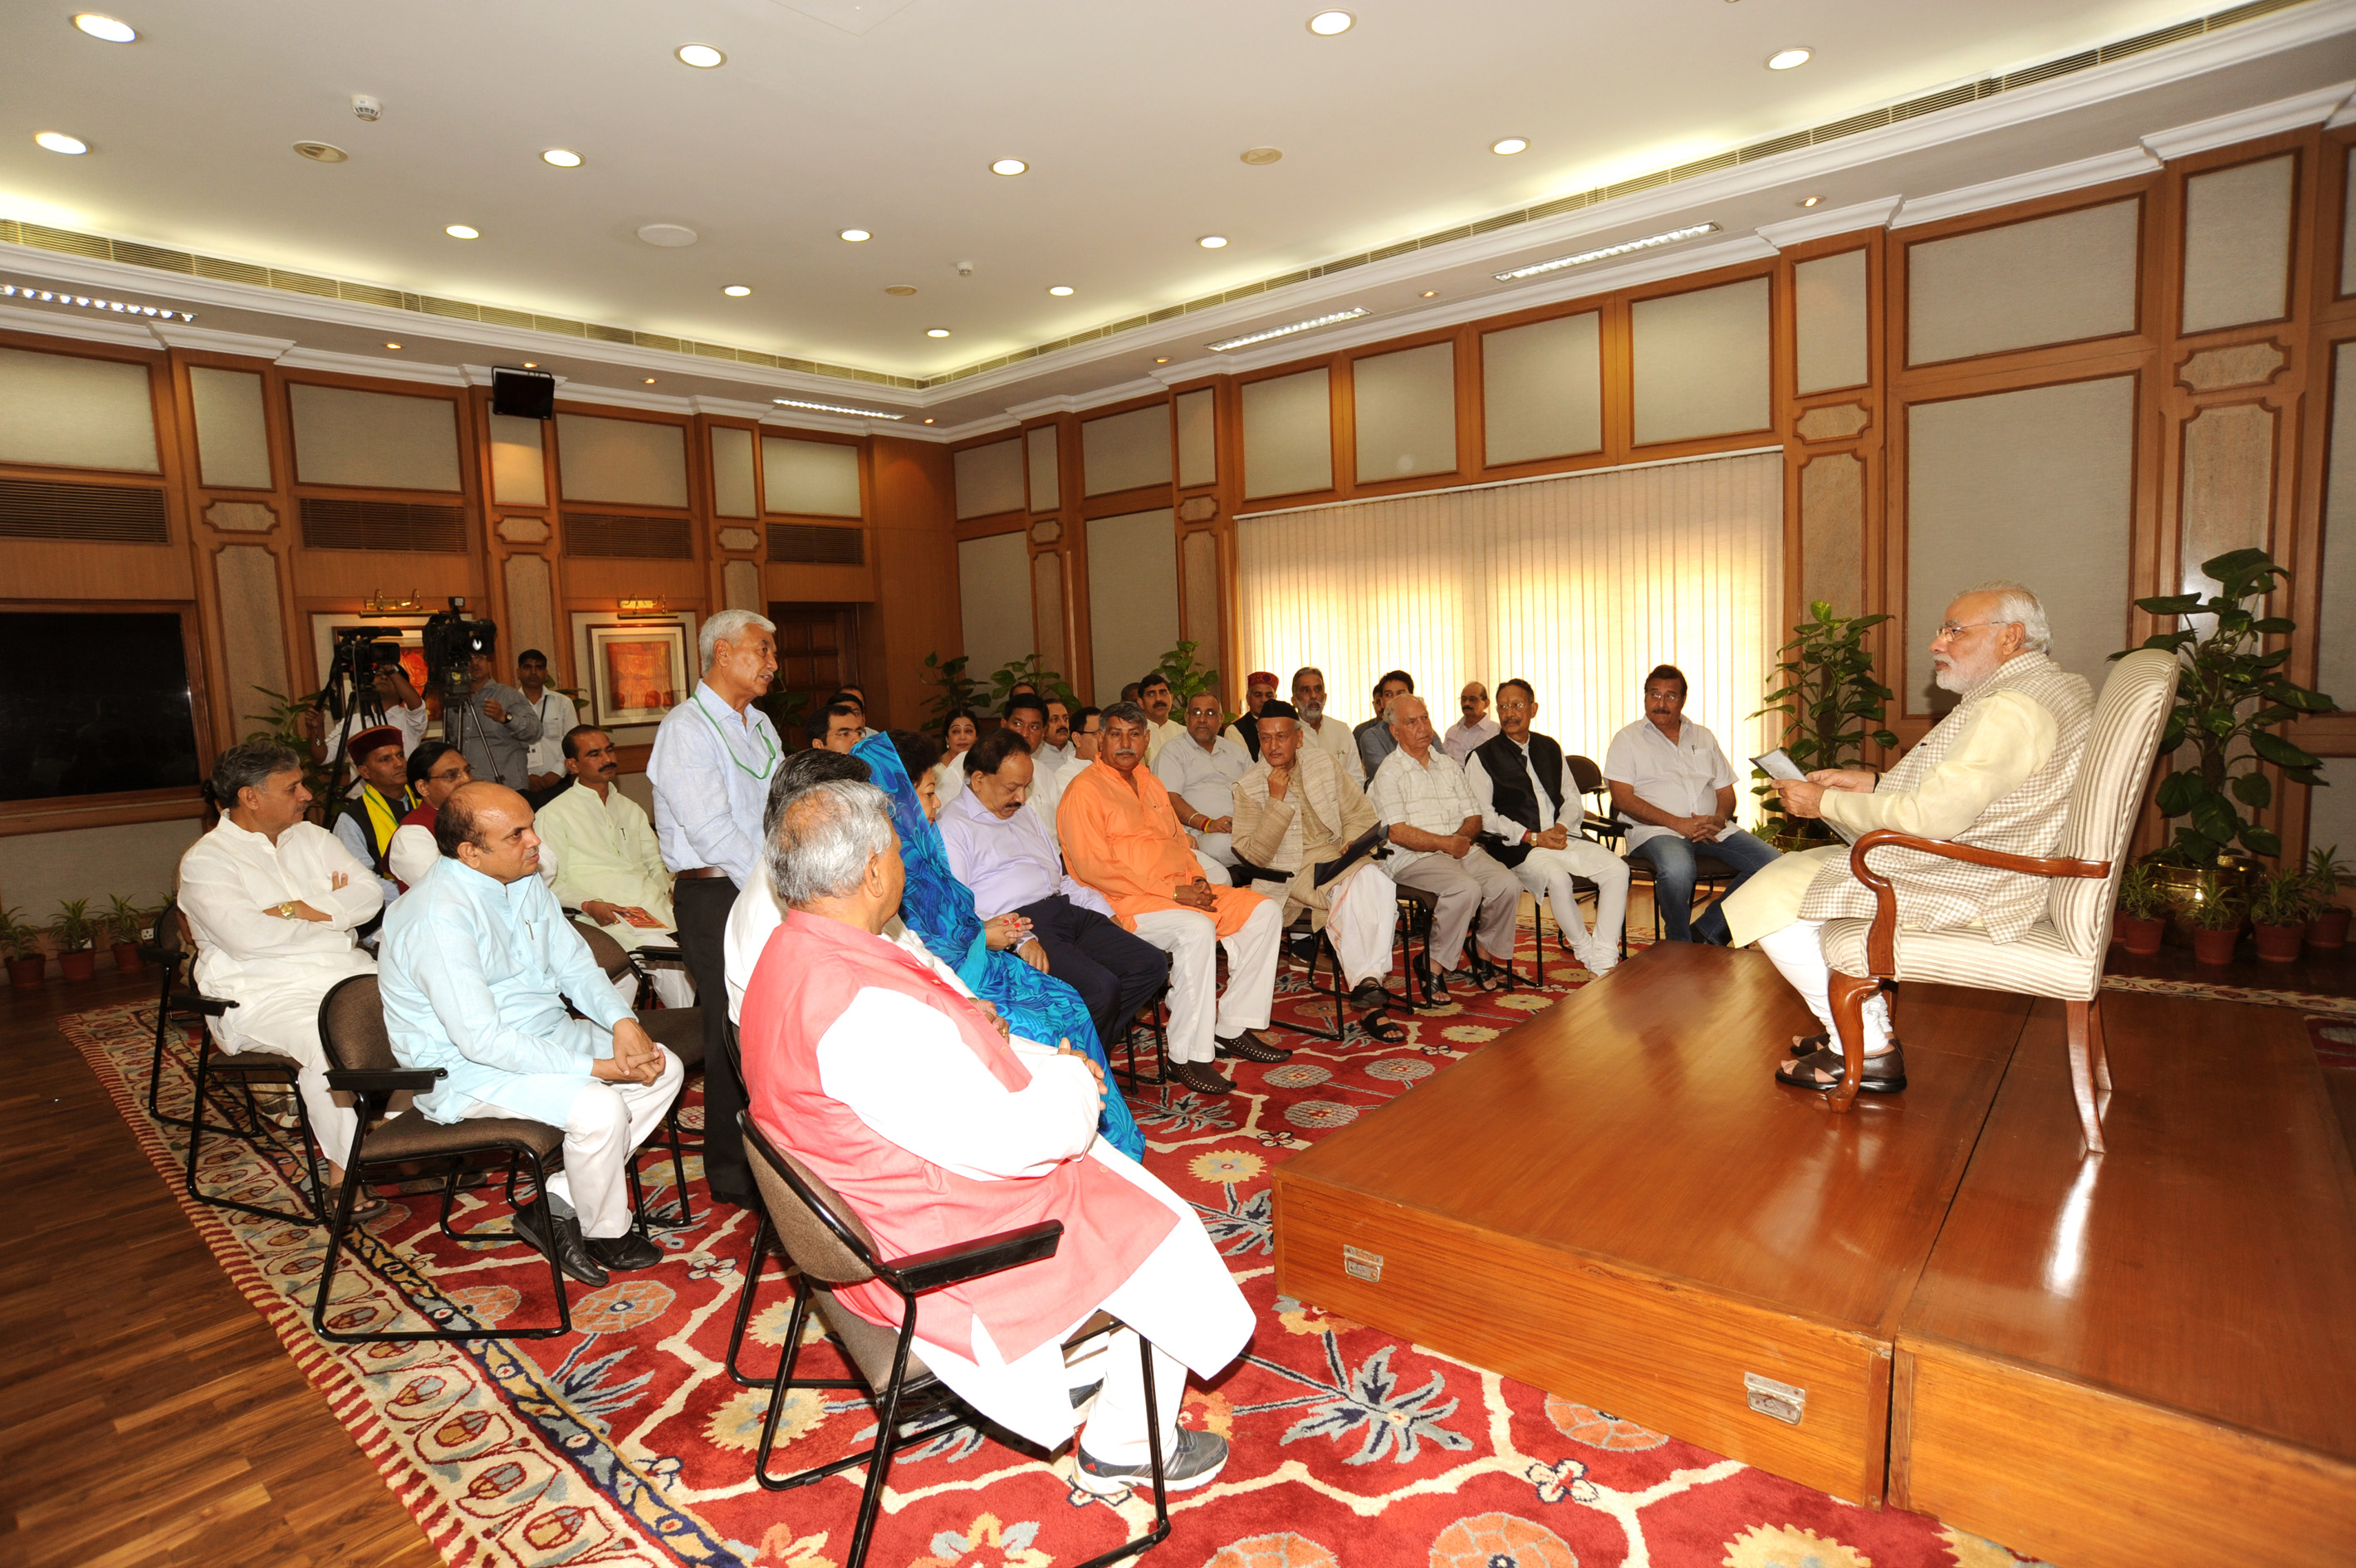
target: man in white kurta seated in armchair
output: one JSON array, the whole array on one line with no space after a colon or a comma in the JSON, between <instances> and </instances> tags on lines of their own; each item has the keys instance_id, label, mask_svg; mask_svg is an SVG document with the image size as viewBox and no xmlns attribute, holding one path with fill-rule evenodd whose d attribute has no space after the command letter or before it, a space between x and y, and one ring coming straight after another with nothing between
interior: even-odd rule
<instances>
[{"instance_id":1,"label":"man in white kurta seated in armchair","mask_svg":"<svg viewBox=\"0 0 2356 1568\"><path fill-rule=\"evenodd\" d=\"M1931 644L1935 683L1962 699L1887 776L1862 769L1827 769L1777 785L1787 813L1826 820L1853 837L1879 828L2031 857L2050 856L2061 841L2069 795L2083 758L2094 702L2089 682L2051 660L2050 623L2037 596L2015 583L1990 583L1967 592L1950 604ZM1844 1082L1847 1066L1828 993L1830 971L1818 937L1826 919L1873 917L1875 897L1850 872L1847 843L1783 857L1751 878L1723 906L1736 946L1756 941L1818 1018L1823 1033L1794 1040L1794 1058L1776 1070L1780 1081L1827 1093ZM2050 884L2041 877L1887 848L1871 864L1894 886L1901 931L1978 927L1999 944L2019 939L2046 909ZM1893 1094L1905 1087L1904 1063L1882 996L1865 1004L1859 1092Z\"/></svg>"},{"instance_id":2,"label":"man in white kurta seated in armchair","mask_svg":"<svg viewBox=\"0 0 2356 1568\"><path fill-rule=\"evenodd\" d=\"M329 1092L316 1018L321 999L337 983L376 967L353 936L382 909L385 896L372 869L331 832L305 818L312 801L296 753L273 741L249 740L220 753L208 785L209 796L222 813L220 822L182 856L177 901L198 942L192 979L200 993L237 1003L209 1026L225 1051L261 1050L298 1061L297 1085L333 1183L339 1185L357 1123L355 1112ZM380 1212L382 1203L363 1197L356 1214Z\"/></svg>"},{"instance_id":3,"label":"man in white kurta seated in armchair","mask_svg":"<svg viewBox=\"0 0 2356 1568\"><path fill-rule=\"evenodd\" d=\"M676 947L671 875L661 859L657 835L648 811L619 788L620 754L609 733L593 726L574 726L559 740L562 768L573 781L537 809L533 826L541 836L543 861L553 852L560 866L550 886L562 907L575 908L626 950ZM693 982L678 961L649 965L655 990L666 1007L684 1008L694 1004Z\"/></svg>"},{"instance_id":4,"label":"man in white kurta seated in armchair","mask_svg":"<svg viewBox=\"0 0 2356 1568\"><path fill-rule=\"evenodd\" d=\"M1002 1036L991 1016L880 933L897 908L905 878L886 796L873 785L828 780L787 800L764 852L787 918L769 940L745 998L741 1040L753 1118L768 1138L829 1184L891 1255L909 1255L1055 1219L1065 1228L1054 1256L919 1296L915 1332L925 1364L961 1399L988 1418L1052 1450L1080 1423L1074 1393L1101 1383L1074 1456L1076 1484L1104 1495L1149 1483L1151 1466L1138 1334L1151 1343L1161 1438L1172 1490L1211 1481L1226 1459L1224 1438L1176 1425L1186 1368L1207 1379L1228 1364L1251 1337L1254 1316L1190 1206L1095 1134L1105 1086L1087 1057L1066 1047ZM898 1326L898 1297L873 1282L835 1294L844 1307L882 1326ZM1066 1362L1062 1344L1100 1308L1126 1326Z\"/></svg>"}]
</instances>

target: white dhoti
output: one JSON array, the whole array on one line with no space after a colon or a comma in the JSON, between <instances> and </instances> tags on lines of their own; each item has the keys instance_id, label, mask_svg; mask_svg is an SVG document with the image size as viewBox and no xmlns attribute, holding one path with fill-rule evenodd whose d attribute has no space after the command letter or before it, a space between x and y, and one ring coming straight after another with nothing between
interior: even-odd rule
<instances>
[{"instance_id":1,"label":"white dhoti","mask_svg":"<svg viewBox=\"0 0 2356 1568\"><path fill-rule=\"evenodd\" d=\"M1843 1044L1828 998L1829 966L1822 951L1820 940L1821 921L1796 919L1759 938L1757 944L1816 1016L1834 1050L1840 1050ZM1886 996L1877 993L1869 997L1864 1006L1862 1055L1879 1055L1889 1048L1890 1025Z\"/></svg>"},{"instance_id":2,"label":"white dhoti","mask_svg":"<svg viewBox=\"0 0 2356 1568\"><path fill-rule=\"evenodd\" d=\"M1234 936L1218 939L1213 915L1192 908L1149 911L1135 918L1135 935L1170 955L1168 1058L1173 1063L1213 1061L1216 1038L1233 1038L1246 1031L1268 1026L1281 934L1280 906L1263 899ZM1230 964L1226 989L1215 996L1217 947L1224 940Z\"/></svg>"},{"instance_id":3,"label":"white dhoti","mask_svg":"<svg viewBox=\"0 0 2356 1568\"><path fill-rule=\"evenodd\" d=\"M1624 930L1630 873L1625 860L1592 841L1574 834L1561 850L1535 845L1513 871L1525 890L1547 902L1557 924L1577 957L1590 971L1600 975L1617 965L1619 944ZM1573 886L1573 877L1585 878L1597 886L1596 923L1590 934Z\"/></svg>"},{"instance_id":4,"label":"white dhoti","mask_svg":"<svg viewBox=\"0 0 2356 1568\"><path fill-rule=\"evenodd\" d=\"M1068 1391L1102 1380L1103 1386L1080 1440L1091 1458L1113 1465L1142 1464L1149 1458L1140 1335L1153 1345L1157 1412L1165 1459L1174 1449L1186 1369L1208 1379L1229 1363L1252 1337L1255 1316L1193 1208L1144 1169L1098 1138L1087 1155L1157 1197L1180 1217L1171 1233L1099 1305L1057 1337L1011 1363L1001 1359L986 1328L976 1319L969 1355L919 1338L916 1346L927 1367L966 1403L998 1423L1049 1449L1060 1447L1078 1423ZM1126 1326L1081 1347L1066 1363L1062 1343L1097 1311L1106 1311Z\"/></svg>"},{"instance_id":5,"label":"white dhoti","mask_svg":"<svg viewBox=\"0 0 2356 1568\"><path fill-rule=\"evenodd\" d=\"M1381 981L1389 973L1395 948L1398 915L1396 885L1376 865L1367 864L1352 875L1328 900L1325 934L1332 943L1346 984L1353 987L1368 980ZM1252 889L1281 904L1290 880L1255 882Z\"/></svg>"},{"instance_id":6,"label":"white dhoti","mask_svg":"<svg viewBox=\"0 0 2356 1568\"><path fill-rule=\"evenodd\" d=\"M276 986L262 994L242 997L228 1018L214 1022L214 1039L225 1052L262 1051L287 1057L300 1064L296 1084L322 1155L338 1169L346 1165L358 1124L357 1112L328 1089L326 1079L327 1060L318 1032L317 1015L321 1000L341 975L321 984L296 983Z\"/></svg>"},{"instance_id":7,"label":"white dhoti","mask_svg":"<svg viewBox=\"0 0 2356 1568\"><path fill-rule=\"evenodd\" d=\"M563 1125L563 1168L548 1178L547 1194L577 1213L584 1238L616 1239L630 1231L634 1219L627 1184L628 1162L676 1100L683 1080L683 1066L667 1048L658 1046L664 1069L652 1084L593 1081L575 1096ZM482 1114L535 1121L531 1113L485 1104Z\"/></svg>"}]
</instances>

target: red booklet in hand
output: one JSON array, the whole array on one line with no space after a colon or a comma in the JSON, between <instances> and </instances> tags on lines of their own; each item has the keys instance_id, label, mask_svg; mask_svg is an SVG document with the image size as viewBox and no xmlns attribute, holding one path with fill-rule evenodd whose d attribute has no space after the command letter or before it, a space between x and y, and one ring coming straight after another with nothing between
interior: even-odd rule
<instances>
[{"instance_id":1,"label":"red booklet in hand","mask_svg":"<svg viewBox=\"0 0 2356 1568\"><path fill-rule=\"evenodd\" d=\"M628 924L640 929L665 929L664 923L641 908L616 906L616 911Z\"/></svg>"}]
</instances>

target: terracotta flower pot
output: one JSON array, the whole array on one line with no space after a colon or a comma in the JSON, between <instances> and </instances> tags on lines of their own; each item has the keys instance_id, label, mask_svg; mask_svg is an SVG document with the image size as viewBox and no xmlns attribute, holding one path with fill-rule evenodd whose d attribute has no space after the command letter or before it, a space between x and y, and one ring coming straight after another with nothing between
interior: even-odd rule
<instances>
[{"instance_id":1,"label":"terracotta flower pot","mask_svg":"<svg viewBox=\"0 0 2356 1568\"><path fill-rule=\"evenodd\" d=\"M2284 963L2297 961L2300 955L2305 929L2303 923L2285 926L2254 924L2256 955L2263 961Z\"/></svg>"},{"instance_id":2,"label":"terracotta flower pot","mask_svg":"<svg viewBox=\"0 0 2356 1568\"><path fill-rule=\"evenodd\" d=\"M87 981L93 976L95 966L95 951L90 948L59 953L59 961L62 976L70 982Z\"/></svg>"},{"instance_id":3,"label":"terracotta flower pot","mask_svg":"<svg viewBox=\"0 0 2356 1568\"><path fill-rule=\"evenodd\" d=\"M7 963L11 987L27 989L37 988L43 984L47 960L38 954L8 959Z\"/></svg>"},{"instance_id":4,"label":"terracotta flower pot","mask_svg":"<svg viewBox=\"0 0 2356 1568\"><path fill-rule=\"evenodd\" d=\"M2192 943L2196 963L2222 966L2232 962L2240 935L2238 927L2222 929L2195 929L2192 933Z\"/></svg>"},{"instance_id":5,"label":"terracotta flower pot","mask_svg":"<svg viewBox=\"0 0 2356 1568\"><path fill-rule=\"evenodd\" d=\"M2346 947L2352 911L2348 907L2331 907L2311 917L2307 923L2305 935L2308 946L2319 951L2338 951Z\"/></svg>"},{"instance_id":6,"label":"terracotta flower pot","mask_svg":"<svg viewBox=\"0 0 2356 1568\"><path fill-rule=\"evenodd\" d=\"M2152 956L2160 950L2168 925L2164 918L2137 918L2121 913L2115 918L2115 932L2122 941L2127 953L2136 956Z\"/></svg>"},{"instance_id":7,"label":"terracotta flower pot","mask_svg":"<svg viewBox=\"0 0 2356 1568\"><path fill-rule=\"evenodd\" d=\"M120 941L112 944L111 950L118 972L126 974L139 973L145 966L139 946L136 942Z\"/></svg>"}]
</instances>

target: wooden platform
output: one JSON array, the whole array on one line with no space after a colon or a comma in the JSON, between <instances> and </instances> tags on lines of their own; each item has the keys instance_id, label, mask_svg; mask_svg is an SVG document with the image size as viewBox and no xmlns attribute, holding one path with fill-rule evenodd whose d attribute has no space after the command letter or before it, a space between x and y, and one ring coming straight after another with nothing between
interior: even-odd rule
<instances>
[{"instance_id":1,"label":"wooden platform","mask_svg":"<svg viewBox=\"0 0 2356 1568\"><path fill-rule=\"evenodd\" d=\"M1766 1077L1787 1039L1814 1025L1762 955L1681 944L1662 944L1274 1172L1278 1277L1287 1294L1856 1501L1883 1495L1892 1340L2023 1026L2029 1003L1997 993L1921 987L1906 999L1911 1090L1837 1117L1812 1093L1776 1087Z\"/></svg>"},{"instance_id":2,"label":"wooden platform","mask_svg":"<svg viewBox=\"0 0 2356 1568\"><path fill-rule=\"evenodd\" d=\"M2104 1159L2084 1159L2069 1095L2059 1005L1955 988L1909 986L1899 1015L1912 1086L1843 1118L1767 1075L1807 1015L1760 955L1663 943L1274 1173L1278 1279L1287 1294L1853 1500L1890 1499L2062 1563L2356 1563L2356 1178L2347 1137L2297 1013L2117 992L2104 1002L2115 1080Z\"/></svg>"}]
</instances>

